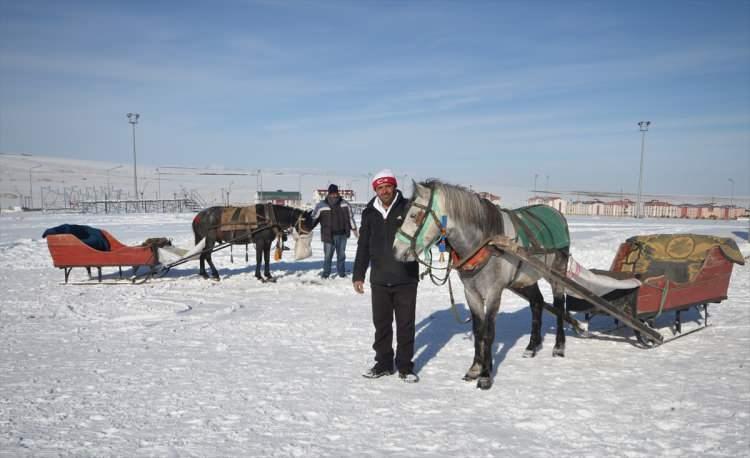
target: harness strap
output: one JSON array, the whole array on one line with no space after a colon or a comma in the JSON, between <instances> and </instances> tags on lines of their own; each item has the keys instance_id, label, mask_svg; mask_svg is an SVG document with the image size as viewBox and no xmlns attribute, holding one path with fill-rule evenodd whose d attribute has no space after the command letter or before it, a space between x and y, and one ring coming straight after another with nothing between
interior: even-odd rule
<instances>
[{"instance_id":1,"label":"harness strap","mask_svg":"<svg viewBox=\"0 0 750 458\"><path fill-rule=\"evenodd\" d=\"M462 259L460 257L457 253L455 249L452 249L451 255L455 265L454 268L457 270L462 270L466 264L476 257L478 253L484 249L490 242L495 236L487 238L468 255Z\"/></svg>"},{"instance_id":2,"label":"harness strap","mask_svg":"<svg viewBox=\"0 0 750 458\"><path fill-rule=\"evenodd\" d=\"M486 246L483 246L474 252L475 253L462 261L455 250L451 251L451 256L454 263L457 264L456 270L469 271L474 271L482 268L495 253L495 252Z\"/></svg>"}]
</instances>

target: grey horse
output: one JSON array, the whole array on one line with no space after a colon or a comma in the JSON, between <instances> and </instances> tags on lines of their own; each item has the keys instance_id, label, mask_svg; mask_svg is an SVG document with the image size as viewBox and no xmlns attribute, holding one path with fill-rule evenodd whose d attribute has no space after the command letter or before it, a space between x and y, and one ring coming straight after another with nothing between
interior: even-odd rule
<instances>
[{"instance_id":1,"label":"grey horse","mask_svg":"<svg viewBox=\"0 0 750 458\"><path fill-rule=\"evenodd\" d=\"M393 243L394 256L401 261L413 261L437 243L443 236L453 254L454 264L467 266L468 257L479 260L470 268L459 269L459 276L464 285L466 299L471 312L475 351L473 362L463 378L468 381L476 380L478 388L489 389L492 384L492 347L495 337L495 319L500 307L502 291L507 288L528 300L532 314L531 336L523 357L534 357L542 347L541 326L544 299L537 283L541 276L528 265L489 247L479 250L490 237L498 235L524 241L534 238L533 232L520 216L519 210L505 210L481 198L477 194L462 187L448 184L435 180L414 184L414 193L408 213ZM558 233L562 233L564 242L553 249L530 250L534 257L560 272L565 272L569 256L569 240L567 223L562 215L551 207L540 207L535 210L544 212L559 222ZM563 322L565 311L564 286L551 282L557 319L556 341L552 356L564 356L565 336ZM544 233L548 228L536 221L533 225Z\"/></svg>"}]
</instances>

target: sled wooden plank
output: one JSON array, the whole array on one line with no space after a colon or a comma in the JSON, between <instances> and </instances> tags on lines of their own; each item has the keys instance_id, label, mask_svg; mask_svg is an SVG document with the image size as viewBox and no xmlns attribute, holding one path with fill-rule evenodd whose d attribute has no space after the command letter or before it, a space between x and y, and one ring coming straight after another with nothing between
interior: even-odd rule
<instances>
[{"instance_id":1,"label":"sled wooden plank","mask_svg":"<svg viewBox=\"0 0 750 458\"><path fill-rule=\"evenodd\" d=\"M500 250L504 253L526 263L537 271L544 277L564 284L566 288L575 293L605 313L617 319L625 325L636 331L648 336L657 344L661 344L664 339L660 333L623 312L611 303L556 271L551 269L542 262L534 258L525 255L517 244L504 236L499 236L492 239L490 244Z\"/></svg>"}]
</instances>

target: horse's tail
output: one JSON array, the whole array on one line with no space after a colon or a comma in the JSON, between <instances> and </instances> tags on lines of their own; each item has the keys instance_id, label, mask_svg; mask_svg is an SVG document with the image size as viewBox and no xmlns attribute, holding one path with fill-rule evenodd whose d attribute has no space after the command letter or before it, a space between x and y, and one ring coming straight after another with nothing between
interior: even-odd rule
<instances>
[{"instance_id":1,"label":"horse's tail","mask_svg":"<svg viewBox=\"0 0 750 458\"><path fill-rule=\"evenodd\" d=\"M194 233L195 244L197 245L203 237L201 235L199 231L199 227L202 217L203 212L199 212L194 218L192 221L192 229Z\"/></svg>"}]
</instances>

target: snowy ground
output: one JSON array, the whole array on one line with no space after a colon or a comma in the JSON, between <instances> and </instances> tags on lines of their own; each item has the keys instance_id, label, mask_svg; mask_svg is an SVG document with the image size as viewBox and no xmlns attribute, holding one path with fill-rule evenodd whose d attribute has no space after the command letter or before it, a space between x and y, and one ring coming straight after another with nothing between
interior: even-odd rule
<instances>
[{"instance_id":1,"label":"snowy ground","mask_svg":"<svg viewBox=\"0 0 750 458\"><path fill-rule=\"evenodd\" d=\"M354 295L349 279L320 280L322 247L316 235L313 258L295 263L289 254L271 267L280 280L275 284L258 284L240 249L230 265L228 250L214 256L223 278L219 283L198 278L197 263L185 264L164 278L143 285L91 286L62 285L63 272L53 267L41 231L62 223L88 224L107 229L130 245L153 236L169 236L181 247L191 246L190 215L93 216L2 214L0 226L0 456L558 456L581 457L620 456L748 456L750 446L750 266L735 266L727 302L711 307L713 327L651 350L639 349L620 337L582 339L569 334L566 358L551 358L551 316L546 317L547 346L535 360L520 357L528 339L530 313L525 304L508 292L497 325L495 386L485 393L460 380L474 355L469 326L456 323L449 307L447 290L423 281L419 288L416 368L423 380L410 386L393 377L370 381L359 376L372 361L369 295ZM571 219L572 252L588 268L608 268L619 242L634 234L693 232L735 237L747 256L747 223L655 220ZM349 268L354 257L355 241L347 249ZM72 280L84 280L84 270L73 271Z\"/></svg>"}]
</instances>

